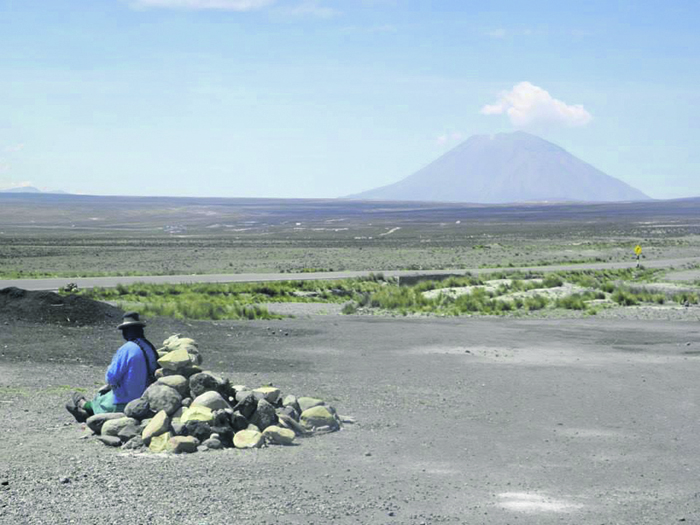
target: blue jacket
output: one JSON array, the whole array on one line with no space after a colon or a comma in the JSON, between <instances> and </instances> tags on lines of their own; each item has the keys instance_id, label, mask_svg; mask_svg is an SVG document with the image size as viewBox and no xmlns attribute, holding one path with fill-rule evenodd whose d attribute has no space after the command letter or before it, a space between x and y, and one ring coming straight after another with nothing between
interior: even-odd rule
<instances>
[{"instance_id":1,"label":"blue jacket","mask_svg":"<svg viewBox=\"0 0 700 525\"><path fill-rule=\"evenodd\" d=\"M136 342L130 341L121 346L114 356L105 376L106 382L111 385L115 403L127 403L141 396L148 385L149 368L154 372L156 367L155 352L149 349L149 344L142 340L143 346L147 348L146 352L148 363L144 360L144 356L140 346Z\"/></svg>"}]
</instances>

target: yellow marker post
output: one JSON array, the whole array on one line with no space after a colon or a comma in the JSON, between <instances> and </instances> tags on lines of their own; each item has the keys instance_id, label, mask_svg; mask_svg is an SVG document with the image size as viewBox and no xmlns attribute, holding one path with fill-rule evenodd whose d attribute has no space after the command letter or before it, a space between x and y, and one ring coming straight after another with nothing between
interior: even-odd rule
<instances>
[{"instance_id":1,"label":"yellow marker post","mask_svg":"<svg viewBox=\"0 0 700 525\"><path fill-rule=\"evenodd\" d=\"M640 257L642 253L642 249L641 245L637 245L634 250L636 255L637 263L637 268L639 268L640 264Z\"/></svg>"}]
</instances>

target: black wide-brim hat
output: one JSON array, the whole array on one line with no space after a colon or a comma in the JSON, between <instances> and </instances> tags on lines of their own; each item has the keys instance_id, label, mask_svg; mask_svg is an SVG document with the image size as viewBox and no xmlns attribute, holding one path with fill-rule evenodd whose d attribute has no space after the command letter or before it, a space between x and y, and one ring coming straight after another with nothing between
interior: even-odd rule
<instances>
[{"instance_id":1,"label":"black wide-brim hat","mask_svg":"<svg viewBox=\"0 0 700 525\"><path fill-rule=\"evenodd\" d=\"M140 320L138 312L128 312L123 315L123 321L117 328L120 330L130 327L142 327L146 326L146 323Z\"/></svg>"}]
</instances>

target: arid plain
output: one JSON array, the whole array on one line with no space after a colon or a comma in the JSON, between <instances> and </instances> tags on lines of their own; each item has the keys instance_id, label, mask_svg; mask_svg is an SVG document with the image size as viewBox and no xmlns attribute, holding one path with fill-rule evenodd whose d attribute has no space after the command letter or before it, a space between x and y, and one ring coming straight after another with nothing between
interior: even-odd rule
<instances>
[{"instance_id":1,"label":"arid plain","mask_svg":"<svg viewBox=\"0 0 700 525\"><path fill-rule=\"evenodd\" d=\"M474 282L484 310L442 312L430 298L392 309L373 288L341 297L358 303L349 308L317 291L293 295L279 312L295 315L281 319L203 320L149 316L147 334L156 344L175 332L197 338L207 367L238 384L275 384L285 393L305 393L331 401L340 413L357 420L334 433L298 440L298 446L171 455L129 454L86 438L62 406L72 388L91 391L102 382L104 369L121 341L110 319L80 323L32 319L30 310L19 311L6 302L0 312L0 415L4 422L0 453L0 521L11 523L396 523L581 523L618 524L700 522L698 419L700 356L696 272L700 257L700 201L649 202L644 204L485 206L299 201L155 199L4 195L0 197L0 278L104 276L336 271L451 270L576 265L581 269L614 263L631 267L630 273L577 275L561 274L561 283L544 288L547 275L498 276L498 285ZM510 294L523 294L578 285L576 302L550 299L544 308L491 308ZM642 266L661 261L660 268L635 274L634 246L643 245ZM414 292L442 296L441 305L460 305L438 286Z\"/></svg>"}]
</instances>

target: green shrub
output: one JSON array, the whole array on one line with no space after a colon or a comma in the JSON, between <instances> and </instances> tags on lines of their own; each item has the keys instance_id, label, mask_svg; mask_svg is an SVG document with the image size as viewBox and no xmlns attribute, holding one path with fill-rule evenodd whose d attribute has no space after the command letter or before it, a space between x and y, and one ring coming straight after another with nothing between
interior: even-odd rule
<instances>
[{"instance_id":1,"label":"green shrub","mask_svg":"<svg viewBox=\"0 0 700 525\"><path fill-rule=\"evenodd\" d=\"M548 288L561 287L564 283L563 279L559 276L554 274L548 274L543 281L543 287Z\"/></svg>"},{"instance_id":2,"label":"green shrub","mask_svg":"<svg viewBox=\"0 0 700 525\"><path fill-rule=\"evenodd\" d=\"M586 306L584 297L580 294L573 294L568 296L557 299L555 303L557 307L566 309L575 310L585 310Z\"/></svg>"},{"instance_id":3,"label":"green shrub","mask_svg":"<svg viewBox=\"0 0 700 525\"><path fill-rule=\"evenodd\" d=\"M639 302L636 295L630 291L625 289L617 289L612 295L611 299L615 302L623 306L634 306L639 304Z\"/></svg>"}]
</instances>

